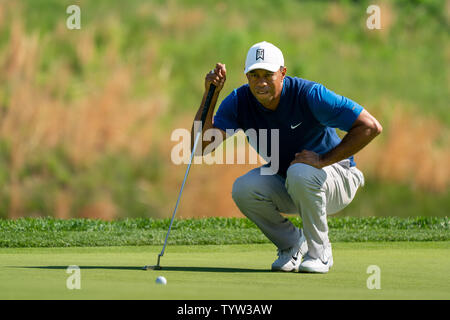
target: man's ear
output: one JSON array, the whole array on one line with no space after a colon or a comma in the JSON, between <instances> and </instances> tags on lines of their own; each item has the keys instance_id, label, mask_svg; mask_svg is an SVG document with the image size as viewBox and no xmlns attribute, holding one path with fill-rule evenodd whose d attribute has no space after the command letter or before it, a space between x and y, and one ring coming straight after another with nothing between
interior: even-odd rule
<instances>
[{"instance_id":1,"label":"man's ear","mask_svg":"<svg viewBox=\"0 0 450 320\"><path fill-rule=\"evenodd\" d=\"M282 73L283 79L285 77L286 73L287 70L285 66L281 66L280 69L281 75Z\"/></svg>"}]
</instances>

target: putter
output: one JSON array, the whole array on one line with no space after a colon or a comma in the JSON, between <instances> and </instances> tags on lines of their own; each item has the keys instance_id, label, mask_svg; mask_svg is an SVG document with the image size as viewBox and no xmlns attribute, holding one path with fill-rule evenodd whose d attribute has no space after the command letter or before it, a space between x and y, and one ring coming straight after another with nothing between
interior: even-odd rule
<instances>
[{"instance_id":1,"label":"putter","mask_svg":"<svg viewBox=\"0 0 450 320\"><path fill-rule=\"evenodd\" d=\"M202 129L206 120L206 117L208 113L213 95L215 90L215 85L211 84L204 104L201 117L202 125L196 134L195 140L186 172L181 187L175 207L170 223L168 231L166 235L163 247L161 252L158 256L156 265L152 265L144 266L142 270L161 270L160 261L161 258L164 254L168 239L171 229L176 213L181 197L182 191L183 191L192 162L199 139L202 133Z\"/></svg>"}]
</instances>

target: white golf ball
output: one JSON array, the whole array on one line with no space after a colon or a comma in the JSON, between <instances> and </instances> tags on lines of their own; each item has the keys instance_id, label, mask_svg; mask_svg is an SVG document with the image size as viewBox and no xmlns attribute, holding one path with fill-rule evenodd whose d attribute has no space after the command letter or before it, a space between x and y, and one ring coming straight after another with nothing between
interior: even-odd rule
<instances>
[{"instance_id":1,"label":"white golf ball","mask_svg":"<svg viewBox=\"0 0 450 320\"><path fill-rule=\"evenodd\" d=\"M167 284L167 281L165 277L161 276L159 276L158 278L157 276L156 283L156 284L160 284L165 285Z\"/></svg>"}]
</instances>

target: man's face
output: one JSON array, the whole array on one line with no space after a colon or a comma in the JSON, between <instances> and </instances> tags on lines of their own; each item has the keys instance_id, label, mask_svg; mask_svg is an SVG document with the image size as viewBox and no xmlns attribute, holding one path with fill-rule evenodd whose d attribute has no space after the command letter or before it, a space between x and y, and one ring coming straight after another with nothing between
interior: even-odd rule
<instances>
[{"instance_id":1,"label":"man's face","mask_svg":"<svg viewBox=\"0 0 450 320\"><path fill-rule=\"evenodd\" d=\"M251 71L246 74L251 92L262 105L267 108L274 109L277 107L279 100L281 96L283 81L286 73L286 67L281 67L278 71L274 72L262 69L256 69Z\"/></svg>"}]
</instances>

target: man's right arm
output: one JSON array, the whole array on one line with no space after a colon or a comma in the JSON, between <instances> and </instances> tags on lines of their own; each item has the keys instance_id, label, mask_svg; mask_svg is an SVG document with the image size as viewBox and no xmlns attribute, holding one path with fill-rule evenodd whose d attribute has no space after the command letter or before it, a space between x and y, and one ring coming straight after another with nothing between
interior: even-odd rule
<instances>
[{"instance_id":1,"label":"man's right arm","mask_svg":"<svg viewBox=\"0 0 450 320\"><path fill-rule=\"evenodd\" d=\"M215 84L216 88L213 95L211 100L211 104L207 114L205 122L202 128L202 137L205 131L209 129L213 128L221 133L222 137L221 141L205 141L202 139L202 145L201 154L204 155L203 153L205 149L209 144L214 143L214 148L209 151L213 151L220 143L226 139L226 134L223 130L218 128L214 128L213 123L213 116L218 97L223 87L226 80L226 69L224 64L217 63L215 69L211 71L206 75L205 80L205 90L201 104L197 112L192 126L191 133L191 150L192 150L195 139L196 132L194 132L195 125L195 121L201 121L201 117L203 109L209 89L211 84ZM200 150L197 150L196 154L200 154Z\"/></svg>"}]
</instances>

